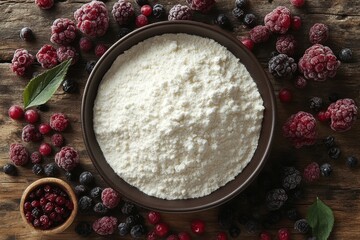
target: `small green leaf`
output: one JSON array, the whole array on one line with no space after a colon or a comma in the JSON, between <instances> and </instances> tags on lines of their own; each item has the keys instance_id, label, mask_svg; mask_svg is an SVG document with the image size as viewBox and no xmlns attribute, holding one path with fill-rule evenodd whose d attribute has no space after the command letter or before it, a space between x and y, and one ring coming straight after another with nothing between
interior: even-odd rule
<instances>
[{"instance_id":1,"label":"small green leaf","mask_svg":"<svg viewBox=\"0 0 360 240\"><path fill-rule=\"evenodd\" d=\"M311 226L313 235L318 240L327 240L332 230L334 223L334 216L332 210L326 205L318 198L317 198L315 203L312 204L308 209L306 218L309 225Z\"/></svg>"},{"instance_id":2,"label":"small green leaf","mask_svg":"<svg viewBox=\"0 0 360 240\"><path fill-rule=\"evenodd\" d=\"M37 106L46 103L52 96L56 91L64 79L71 63L71 58L54 67L31 79L27 86L25 88L23 94L24 107L25 109L33 106Z\"/></svg>"}]
</instances>

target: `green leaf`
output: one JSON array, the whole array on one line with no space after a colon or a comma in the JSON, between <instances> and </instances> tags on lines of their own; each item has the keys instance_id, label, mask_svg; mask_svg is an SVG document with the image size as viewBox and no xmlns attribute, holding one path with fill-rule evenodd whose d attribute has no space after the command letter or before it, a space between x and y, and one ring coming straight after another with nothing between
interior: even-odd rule
<instances>
[{"instance_id":1,"label":"green leaf","mask_svg":"<svg viewBox=\"0 0 360 240\"><path fill-rule=\"evenodd\" d=\"M332 230L334 223L334 216L332 210L326 205L318 198L317 198L315 203L312 204L308 209L306 218L309 225L311 226L313 235L318 240L327 240Z\"/></svg>"},{"instance_id":2,"label":"green leaf","mask_svg":"<svg viewBox=\"0 0 360 240\"><path fill-rule=\"evenodd\" d=\"M37 106L46 103L52 96L56 91L64 79L71 63L71 58L54 67L31 79L27 86L25 88L23 94L24 107L25 109L33 106Z\"/></svg>"}]
</instances>

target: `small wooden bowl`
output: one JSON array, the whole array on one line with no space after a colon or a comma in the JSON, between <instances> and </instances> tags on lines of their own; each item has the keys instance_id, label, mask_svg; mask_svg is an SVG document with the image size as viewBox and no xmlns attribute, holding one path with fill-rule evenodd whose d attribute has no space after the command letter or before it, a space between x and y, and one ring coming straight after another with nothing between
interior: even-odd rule
<instances>
[{"instance_id":1,"label":"small wooden bowl","mask_svg":"<svg viewBox=\"0 0 360 240\"><path fill-rule=\"evenodd\" d=\"M54 234L62 232L70 226L74 220L76 216L78 209L78 205L77 198L75 194L70 185L61 179L48 177L49 178L42 178L34 182L27 187L24 191L21 198L20 205L20 211L22 218L28 227L39 233L43 234L48 235ZM47 185L45 184L49 184L58 186L68 194L69 198L72 202L74 207L70 215L66 221L60 225L46 230L38 229L36 228L30 223L26 220L24 209L24 204L30 192L36 188L42 185Z\"/></svg>"}]
</instances>

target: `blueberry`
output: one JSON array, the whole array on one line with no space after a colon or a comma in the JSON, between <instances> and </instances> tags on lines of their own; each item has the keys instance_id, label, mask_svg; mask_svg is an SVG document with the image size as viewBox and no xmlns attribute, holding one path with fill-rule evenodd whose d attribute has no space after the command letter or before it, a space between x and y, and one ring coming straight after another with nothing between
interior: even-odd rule
<instances>
[{"instance_id":1,"label":"blueberry","mask_svg":"<svg viewBox=\"0 0 360 240\"><path fill-rule=\"evenodd\" d=\"M148 0L136 0L136 2L139 6L148 5L149 4Z\"/></svg>"},{"instance_id":2,"label":"blueberry","mask_svg":"<svg viewBox=\"0 0 360 240\"><path fill-rule=\"evenodd\" d=\"M146 231L143 225L136 225L132 227L130 233L132 237L136 239L137 238L138 238L142 237L145 233Z\"/></svg>"},{"instance_id":3,"label":"blueberry","mask_svg":"<svg viewBox=\"0 0 360 240\"><path fill-rule=\"evenodd\" d=\"M164 6L160 4L155 4L153 7L153 8L152 12L154 17L158 19L160 19L164 17L165 17L166 13Z\"/></svg>"},{"instance_id":4,"label":"blueberry","mask_svg":"<svg viewBox=\"0 0 360 240\"><path fill-rule=\"evenodd\" d=\"M316 112L318 112L322 109L323 105L323 101L322 98L318 97L312 97L309 101L310 109L311 109Z\"/></svg>"},{"instance_id":5,"label":"blueberry","mask_svg":"<svg viewBox=\"0 0 360 240\"><path fill-rule=\"evenodd\" d=\"M323 142L328 149L329 147L329 149L335 146L335 138L332 136L327 136L323 141Z\"/></svg>"},{"instance_id":6,"label":"blueberry","mask_svg":"<svg viewBox=\"0 0 360 240\"><path fill-rule=\"evenodd\" d=\"M17 175L17 171L16 167L12 164L7 164L3 166L3 172L6 174L14 176Z\"/></svg>"},{"instance_id":7,"label":"blueberry","mask_svg":"<svg viewBox=\"0 0 360 240\"><path fill-rule=\"evenodd\" d=\"M91 198L87 196L83 196L79 199L78 203L78 207L80 212L83 213L87 212L92 208L93 202Z\"/></svg>"},{"instance_id":8,"label":"blueberry","mask_svg":"<svg viewBox=\"0 0 360 240\"><path fill-rule=\"evenodd\" d=\"M80 174L79 179L80 184L87 186L92 185L94 181L94 178L91 172L85 171Z\"/></svg>"},{"instance_id":9,"label":"blueberry","mask_svg":"<svg viewBox=\"0 0 360 240\"><path fill-rule=\"evenodd\" d=\"M42 166L39 164L34 164L32 168L32 172L36 175L40 175L43 174L44 170Z\"/></svg>"},{"instance_id":10,"label":"blueberry","mask_svg":"<svg viewBox=\"0 0 360 240\"><path fill-rule=\"evenodd\" d=\"M96 61L88 61L86 64L85 70L86 70L88 74L90 74L95 66L96 65Z\"/></svg>"},{"instance_id":11,"label":"blueberry","mask_svg":"<svg viewBox=\"0 0 360 240\"><path fill-rule=\"evenodd\" d=\"M255 26L257 21L257 17L253 14L251 13L247 13L249 14L246 14L243 20L244 25L248 27L250 27L250 28Z\"/></svg>"},{"instance_id":12,"label":"blueberry","mask_svg":"<svg viewBox=\"0 0 360 240\"><path fill-rule=\"evenodd\" d=\"M92 230L92 229L91 225L87 222L80 222L80 224L79 222L75 228L75 232L79 235L85 237L91 234Z\"/></svg>"},{"instance_id":13,"label":"blueberry","mask_svg":"<svg viewBox=\"0 0 360 240\"><path fill-rule=\"evenodd\" d=\"M44 171L46 176L52 177L56 176L57 172L58 172L58 168L55 163L48 163L50 164L46 164L44 167Z\"/></svg>"},{"instance_id":14,"label":"blueberry","mask_svg":"<svg viewBox=\"0 0 360 240\"><path fill-rule=\"evenodd\" d=\"M235 5L236 7L241 9L245 8L247 4L247 0L235 0Z\"/></svg>"},{"instance_id":15,"label":"blueberry","mask_svg":"<svg viewBox=\"0 0 360 240\"><path fill-rule=\"evenodd\" d=\"M129 233L130 227L124 222L123 222L119 224L118 227L119 235L121 236L125 236Z\"/></svg>"},{"instance_id":16,"label":"blueberry","mask_svg":"<svg viewBox=\"0 0 360 240\"><path fill-rule=\"evenodd\" d=\"M103 203L99 202L95 204L93 208L93 211L96 213L102 214L106 214L108 211L108 209Z\"/></svg>"},{"instance_id":17,"label":"blueberry","mask_svg":"<svg viewBox=\"0 0 360 240\"><path fill-rule=\"evenodd\" d=\"M245 229L250 233L252 233L252 234L257 232L259 231L259 227L260 227L258 222L256 220L252 219L251 219L247 221L245 225Z\"/></svg>"},{"instance_id":18,"label":"blueberry","mask_svg":"<svg viewBox=\"0 0 360 240\"><path fill-rule=\"evenodd\" d=\"M38 104L37 109L42 112L47 112L49 109L48 105L44 104L40 105L39 106Z\"/></svg>"},{"instance_id":19,"label":"blueberry","mask_svg":"<svg viewBox=\"0 0 360 240\"><path fill-rule=\"evenodd\" d=\"M20 37L22 40L29 41L33 40L33 36L34 38L32 30L28 27L25 27L21 29L20 33Z\"/></svg>"},{"instance_id":20,"label":"blueberry","mask_svg":"<svg viewBox=\"0 0 360 240\"><path fill-rule=\"evenodd\" d=\"M132 227L136 225L141 224L143 223L143 219L141 215L137 214L133 215L128 216L125 220L125 223L130 227Z\"/></svg>"},{"instance_id":21,"label":"blueberry","mask_svg":"<svg viewBox=\"0 0 360 240\"><path fill-rule=\"evenodd\" d=\"M289 208L291 209L286 210L286 215L289 220L296 221L299 217L298 211L294 208Z\"/></svg>"},{"instance_id":22,"label":"blueberry","mask_svg":"<svg viewBox=\"0 0 360 240\"><path fill-rule=\"evenodd\" d=\"M294 229L300 232L301 233L305 233L309 232L310 228L309 224L307 223L306 219L300 219L296 221L294 225Z\"/></svg>"},{"instance_id":23,"label":"blueberry","mask_svg":"<svg viewBox=\"0 0 360 240\"><path fill-rule=\"evenodd\" d=\"M350 156L346 158L346 165L350 168L355 168L358 164L358 160L357 158L353 156Z\"/></svg>"},{"instance_id":24,"label":"blueberry","mask_svg":"<svg viewBox=\"0 0 360 240\"><path fill-rule=\"evenodd\" d=\"M124 215L128 215L132 214L136 212L136 206L133 204L129 202L125 202L121 209L121 210Z\"/></svg>"},{"instance_id":25,"label":"blueberry","mask_svg":"<svg viewBox=\"0 0 360 240\"><path fill-rule=\"evenodd\" d=\"M224 29L230 29L232 28L231 25L230 21L227 16L223 14L219 14L214 20L214 23Z\"/></svg>"},{"instance_id":26,"label":"blueberry","mask_svg":"<svg viewBox=\"0 0 360 240\"><path fill-rule=\"evenodd\" d=\"M350 62L352 59L352 50L348 48L343 48L345 49L341 49L339 55L339 59L343 62Z\"/></svg>"},{"instance_id":27,"label":"blueberry","mask_svg":"<svg viewBox=\"0 0 360 240\"><path fill-rule=\"evenodd\" d=\"M68 181L74 181L75 179L75 177L73 173L71 172L65 172L65 176Z\"/></svg>"},{"instance_id":28,"label":"blueberry","mask_svg":"<svg viewBox=\"0 0 360 240\"><path fill-rule=\"evenodd\" d=\"M69 79L65 79L62 84L63 91L66 93L75 93L77 91L78 87L77 83L73 80Z\"/></svg>"},{"instance_id":29,"label":"blueberry","mask_svg":"<svg viewBox=\"0 0 360 240\"><path fill-rule=\"evenodd\" d=\"M341 153L341 152L340 148L336 147L333 147L329 149L328 152L329 157L333 159L338 159Z\"/></svg>"},{"instance_id":30,"label":"blueberry","mask_svg":"<svg viewBox=\"0 0 360 240\"><path fill-rule=\"evenodd\" d=\"M320 169L322 176L330 176L332 172L332 168L330 164L326 163L322 165L321 165Z\"/></svg>"},{"instance_id":31,"label":"blueberry","mask_svg":"<svg viewBox=\"0 0 360 240\"><path fill-rule=\"evenodd\" d=\"M83 185L78 185L76 186L75 186L74 190L77 196L80 196L78 197L85 195L87 192L87 190L85 186Z\"/></svg>"},{"instance_id":32,"label":"blueberry","mask_svg":"<svg viewBox=\"0 0 360 240\"><path fill-rule=\"evenodd\" d=\"M101 198L101 194L103 190L102 188L98 187L94 187L90 192L90 194L91 198L95 199L99 199Z\"/></svg>"},{"instance_id":33,"label":"blueberry","mask_svg":"<svg viewBox=\"0 0 360 240\"><path fill-rule=\"evenodd\" d=\"M245 13L242 9L236 7L236 8L233 9L232 13L234 17L238 19L242 19L244 17Z\"/></svg>"}]
</instances>

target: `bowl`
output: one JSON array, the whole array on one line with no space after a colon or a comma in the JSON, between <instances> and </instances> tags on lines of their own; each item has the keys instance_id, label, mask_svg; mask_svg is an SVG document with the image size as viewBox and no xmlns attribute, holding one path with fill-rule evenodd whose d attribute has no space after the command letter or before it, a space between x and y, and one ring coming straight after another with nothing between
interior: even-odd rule
<instances>
[{"instance_id":1,"label":"bowl","mask_svg":"<svg viewBox=\"0 0 360 240\"><path fill-rule=\"evenodd\" d=\"M28 227L34 231L46 235L50 235L63 232L65 230L72 224L77 214L78 206L77 198L75 194L70 185L61 179L48 177L49 178L42 178L30 184L24 191L21 198L20 205L20 211L22 218ZM48 184L57 186L66 192L73 204L73 209L70 215L65 222L60 225L50 229L44 230L37 228L35 228L32 224L28 222L25 216L24 208L24 204L29 195L32 191L38 187L44 185Z\"/></svg>"},{"instance_id":2,"label":"bowl","mask_svg":"<svg viewBox=\"0 0 360 240\"><path fill-rule=\"evenodd\" d=\"M100 58L89 76L82 98L81 115L83 137L89 155L94 165L100 174L109 185L120 193L126 198L145 208L167 212L189 212L202 210L217 206L233 198L248 186L257 175L263 166L269 154L273 136L275 121L275 104L273 91L269 80L262 67L253 54L242 45L240 41L219 28L204 24L192 21L174 21L170 22L163 22L152 24L136 30L127 35L112 45L104 55ZM251 161L235 179L219 189L204 197L181 200L167 200L154 197L147 195L136 188L130 185L118 176L106 161L96 139L93 127L93 109L98 87L104 75L110 67L115 59L126 50L146 39L168 33L184 33L212 39L224 46L238 58L245 66L256 83L264 103L265 111L258 146Z\"/></svg>"}]
</instances>

